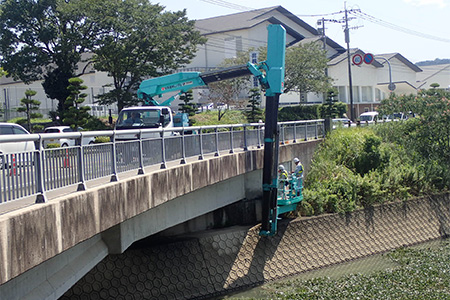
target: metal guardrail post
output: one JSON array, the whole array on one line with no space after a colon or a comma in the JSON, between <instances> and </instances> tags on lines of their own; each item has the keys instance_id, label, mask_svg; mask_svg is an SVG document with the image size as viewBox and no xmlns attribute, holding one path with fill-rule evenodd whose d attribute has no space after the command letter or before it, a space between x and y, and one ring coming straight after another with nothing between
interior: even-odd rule
<instances>
[{"instance_id":1,"label":"metal guardrail post","mask_svg":"<svg viewBox=\"0 0 450 300\"><path fill-rule=\"evenodd\" d=\"M318 139L318 123L316 120L315 125L315 139Z\"/></svg>"},{"instance_id":2,"label":"metal guardrail post","mask_svg":"<svg viewBox=\"0 0 450 300\"><path fill-rule=\"evenodd\" d=\"M281 141L280 144L283 145L285 144L285 126L282 124L278 124L278 129L281 134L280 133L281 137Z\"/></svg>"},{"instance_id":3,"label":"metal guardrail post","mask_svg":"<svg viewBox=\"0 0 450 300\"><path fill-rule=\"evenodd\" d=\"M294 143L298 142L296 140L296 125L294 122L293 126L294 124L293 133L293 143Z\"/></svg>"},{"instance_id":4,"label":"metal guardrail post","mask_svg":"<svg viewBox=\"0 0 450 300\"><path fill-rule=\"evenodd\" d=\"M199 147L200 153L198 158L199 160L203 160L204 159L203 150L203 140L202 129L200 126L199 133Z\"/></svg>"},{"instance_id":5,"label":"metal guardrail post","mask_svg":"<svg viewBox=\"0 0 450 300\"><path fill-rule=\"evenodd\" d=\"M112 173L110 181L113 182L114 182L118 181L117 170L117 152L116 141L115 137L116 133L114 131L112 137L111 153L112 165L112 169L111 171Z\"/></svg>"},{"instance_id":6,"label":"metal guardrail post","mask_svg":"<svg viewBox=\"0 0 450 300\"><path fill-rule=\"evenodd\" d=\"M47 202L46 195L45 196L44 175L43 165L44 159L44 155L42 138L40 135L38 142L38 149L35 153L36 169L36 182L37 192L36 203L43 203Z\"/></svg>"},{"instance_id":7,"label":"metal guardrail post","mask_svg":"<svg viewBox=\"0 0 450 300\"><path fill-rule=\"evenodd\" d=\"M230 129L230 149L229 153L231 154L234 153L233 140L233 126L231 126Z\"/></svg>"},{"instance_id":8,"label":"metal guardrail post","mask_svg":"<svg viewBox=\"0 0 450 300\"><path fill-rule=\"evenodd\" d=\"M307 128L308 130L308 123L306 123L304 124L305 128L305 132L304 141L307 141L308 139Z\"/></svg>"},{"instance_id":9,"label":"metal guardrail post","mask_svg":"<svg viewBox=\"0 0 450 300\"><path fill-rule=\"evenodd\" d=\"M166 169L167 165L166 164L165 147L164 130L165 129L162 129L161 134L161 148L162 162L160 168L161 169Z\"/></svg>"},{"instance_id":10,"label":"metal guardrail post","mask_svg":"<svg viewBox=\"0 0 450 300\"><path fill-rule=\"evenodd\" d=\"M243 149L244 151L248 151L247 135L247 125L244 124L243 132L244 142Z\"/></svg>"},{"instance_id":11,"label":"metal guardrail post","mask_svg":"<svg viewBox=\"0 0 450 300\"><path fill-rule=\"evenodd\" d=\"M219 140L218 129L219 128L215 127L215 141L216 151L214 156L218 157L219 155L220 157L219 148Z\"/></svg>"},{"instance_id":12,"label":"metal guardrail post","mask_svg":"<svg viewBox=\"0 0 450 300\"><path fill-rule=\"evenodd\" d=\"M181 137L182 158L180 162L180 164L186 164L186 159L185 142L185 130L183 126L183 129L181 133L182 136Z\"/></svg>"},{"instance_id":13,"label":"metal guardrail post","mask_svg":"<svg viewBox=\"0 0 450 300\"><path fill-rule=\"evenodd\" d=\"M259 150L262 146L261 139L261 131L262 129L261 128L263 127L259 126L257 128L257 147Z\"/></svg>"},{"instance_id":14,"label":"metal guardrail post","mask_svg":"<svg viewBox=\"0 0 450 300\"><path fill-rule=\"evenodd\" d=\"M139 155L139 164L138 175L140 175L144 174L143 157L143 153L142 136L142 132L140 131L138 135Z\"/></svg>"},{"instance_id":15,"label":"metal guardrail post","mask_svg":"<svg viewBox=\"0 0 450 300\"><path fill-rule=\"evenodd\" d=\"M84 148L81 144L81 138L80 140L80 144L77 149L79 154L78 161L78 171L79 181L77 189L77 191L85 191L86 189L85 179L84 172Z\"/></svg>"}]
</instances>

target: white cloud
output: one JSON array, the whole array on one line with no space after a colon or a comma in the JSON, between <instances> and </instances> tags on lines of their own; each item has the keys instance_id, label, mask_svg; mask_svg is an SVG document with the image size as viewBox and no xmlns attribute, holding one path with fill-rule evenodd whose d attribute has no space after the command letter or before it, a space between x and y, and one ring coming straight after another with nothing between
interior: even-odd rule
<instances>
[{"instance_id":1,"label":"white cloud","mask_svg":"<svg viewBox=\"0 0 450 300\"><path fill-rule=\"evenodd\" d=\"M409 3L416 6L435 5L436 5L441 8L446 7L447 5L446 0L404 0L404 2Z\"/></svg>"}]
</instances>

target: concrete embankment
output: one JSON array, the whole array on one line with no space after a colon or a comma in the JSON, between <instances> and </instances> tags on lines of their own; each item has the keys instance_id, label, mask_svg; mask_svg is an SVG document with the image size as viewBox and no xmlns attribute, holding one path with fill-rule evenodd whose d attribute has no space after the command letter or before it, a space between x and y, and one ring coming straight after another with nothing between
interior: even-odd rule
<instances>
[{"instance_id":1,"label":"concrete embankment","mask_svg":"<svg viewBox=\"0 0 450 300\"><path fill-rule=\"evenodd\" d=\"M184 240L137 249L131 249L119 255L110 255L93 269L64 295L61 299L196 299L211 297L242 288L363 257L447 236L450 232L450 193L408 201L383 205L345 215L334 214L280 221L277 235L270 237L259 237L259 227L232 227L227 229L186 236Z\"/></svg>"}]
</instances>

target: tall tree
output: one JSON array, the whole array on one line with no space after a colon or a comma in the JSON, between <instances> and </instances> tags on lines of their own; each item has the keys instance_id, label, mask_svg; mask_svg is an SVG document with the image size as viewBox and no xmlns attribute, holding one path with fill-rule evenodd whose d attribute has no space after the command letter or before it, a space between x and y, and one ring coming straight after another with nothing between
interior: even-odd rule
<instances>
[{"instance_id":1,"label":"tall tree","mask_svg":"<svg viewBox=\"0 0 450 300\"><path fill-rule=\"evenodd\" d=\"M95 22L90 22L86 15L88 11L94 15L102 10L102 2L90 0L65 1L61 0L5 0L1 2L0 19L0 54L2 58L1 65L8 74L15 79L19 79L26 83L36 80L44 79L43 86L48 97L59 100L58 110L62 110L65 99L69 95L67 91L68 79L76 75L80 75L85 70L78 70L77 65L81 60L81 55L89 49L93 48L94 37L99 32Z\"/></svg>"},{"instance_id":2,"label":"tall tree","mask_svg":"<svg viewBox=\"0 0 450 300\"><path fill-rule=\"evenodd\" d=\"M245 112L248 122L253 123L255 123L263 119L263 112L261 108L260 109L261 99L261 92L259 88L251 88L250 91L249 100L249 104L246 106L250 109L249 110Z\"/></svg>"},{"instance_id":3,"label":"tall tree","mask_svg":"<svg viewBox=\"0 0 450 300\"><path fill-rule=\"evenodd\" d=\"M119 110L126 106L137 104L138 100L134 94L139 84L145 77L155 77L166 74L186 64L193 58L199 44L205 41L194 27L194 21L189 21L186 16L186 11L170 12L164 12L164 6L150 4L147 0L110 0L111 5L107 9L106 14L113 13L112 18L105 18L105 13L99 16L98 22L104 28L109 28L108 32L98 36L96 42L98 46L94 51L95 69L107 72L113 77L113 90L99 98L99 102L103 104L117 103Z\"/></svg>"},{"instance_id":4,"label":"tall tree","mask_svg":"<svg viewBox=\"0 0 450 300\"><path fill-rule=\"evenodd\" d=\"M321 111L321 117L326 118L335 118L339 116L339 112L337 102L338 102L337 97L338 94L336 89L334 88L329 88L327 92L327 96L324 104L322 104L320 109Z\"/></svg>"},{"instance_id":5,"label":"tall tree","mask_svg":"<svg viewBox=\"0 0 450 300\"><path fill-rule=\"evenodd\" d=\"M87 89L87 86L83 85L83 80L77 77L69 78L69 85L67 88L69 92L69 96L66 98L65 105L67 107L64 111L63 116L63 124L71 126L73 130L77 130L79 126L80 128L86 125L89 120L90 116L88 112L91 108L81 104L85 101L86 94L81 91Z\"/></svg>"},{"instance_id":6,"label":"tall tree","mask_svg":"<svg viewBox=\"0 0 450 300\"><path fill-rule=\"evenodd\" d=\"M33 90L26 90L25 95L25 97L20 100L21 104L21 107L17 108L18 113L19 112L23 112L27 115L25 120L29 131L33 131L33 129L31 125L31 119L40 118L42 117L42 114L35 112L35 111L39 109L41 102L31 98L37 94L37 92Z\"/></svg>"},{"instance_id":7,"label":"tall tree","mask_svg":"<svg viewBox=\"0 0 450 300\"><path fill-rule=\"evenodd\" d=\"M286 52L286 59L285 63L286 67L285 76L285 92L289 91L293 91L305 93L314 92L326 92L331 86L331 78L327 76L324 71L327 66L328 59L325 52L319 43L312 42L310 43L302 44L288 48Z\"/></svg>"}]
</instances>

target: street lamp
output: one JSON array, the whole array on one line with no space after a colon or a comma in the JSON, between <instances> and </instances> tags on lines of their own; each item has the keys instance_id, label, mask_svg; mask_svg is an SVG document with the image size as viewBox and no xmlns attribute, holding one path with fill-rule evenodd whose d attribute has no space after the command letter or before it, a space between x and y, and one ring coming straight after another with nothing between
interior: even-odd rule
<instances>
[{"instance_id":1,"label":"street lamp","mask_svg":"<svg viewBox=\"0 0 450 300\"><path fill-rule=\"evenodd\" d=\"M394 83L392 81L392 72L391 65L388 59L385 58L380 56L375 56L375 58L382 59L386 62L387 62L389 70L389 83L388 88L392 93L396 88L396 87Z\"/></svg>"}]
</instances>

